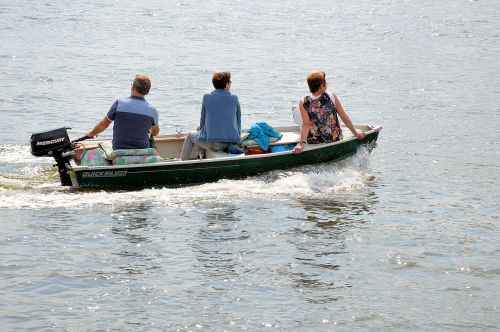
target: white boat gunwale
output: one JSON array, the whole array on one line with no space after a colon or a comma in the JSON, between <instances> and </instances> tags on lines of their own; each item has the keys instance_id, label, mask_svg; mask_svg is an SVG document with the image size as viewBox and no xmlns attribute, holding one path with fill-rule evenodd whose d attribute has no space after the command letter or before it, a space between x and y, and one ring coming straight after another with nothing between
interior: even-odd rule
<instances>
[{"instance_id":1,"label":"white boat gunwale","mask_svg":"<svg viewBox=\"0 0 500 332\"><path fill-rule=\"evenodd\" d=\"M95 166L87 166L77 165L74 159L70 161L69 169L75 171L107 170L110 169L117 170L124 169L131 170L135 168L158 168L158 166L172 165L190 165L203 164L238 159L271 158L277 155L282 155L293 154L292 150L287 151L284 151L252 155L230 156L223 156L203 159L183 160L169 160L148 164L113 165ZM342 144L357 139L357 138L351 135L339 141L330 143L306 144L302 153L335 145ZM163 136L159 136L158 139L160 142L169 141L175 141L184 140L184 137L180 137L175 134L168 134ZM369 125L365 126L359 125L356 128L363 130L367 135L373 132L382 130L382 126L373 126ZM292 126L290 127L276 127L276 130L281 131L291 131L291 129L296 129L297 127ZM278 141L270 143L270 145L274 145L293 144L298 142L283 142ZM98 144L104 141L109 141L109 139L94 141ZM297 133L297 130L292 131Z\"/></svg>"},{"instance_id":2,"label":"white boat gunwale","mask_svg":"<svg viewBox=\"0 0 500 332\"><path fill-rule=\"evenodd\" d=\"M155 162L157 163L143 164L114 165L94 166L85 166L77 165L74 159L70 161L69 169L75 171L106 170L112 169L115 170L125 169L130 170L136 168L150 168L163 167L167 165L190 165L203 164L240 159L269 158L279 155L284 155L293 154L292 150L285 151L252 155L230 156L223 156L203 159L183 160L170 160ZM344 144L347 142L358 139L354 136L344 137L344 139L330 143L308 144L305 147L302 153L335 145ZM367 135L382 129L382 126L362 125L357 125L356 128L364 131ZM184 140L184 137L174 134L166 134L158 137L158 141L175 141ZM298 132L296 126L289 127L275 127L276 130L281 131ZM283 142L278 141L270 143L270 146L274 145L293 144L299 142ZM104 141L109 141L110 139L91 141L89 142L98 144ZM156 172L159 170L154 170L152 172ZM222 166L216 166L220 168Z\"/></svg>"}]
</instances>

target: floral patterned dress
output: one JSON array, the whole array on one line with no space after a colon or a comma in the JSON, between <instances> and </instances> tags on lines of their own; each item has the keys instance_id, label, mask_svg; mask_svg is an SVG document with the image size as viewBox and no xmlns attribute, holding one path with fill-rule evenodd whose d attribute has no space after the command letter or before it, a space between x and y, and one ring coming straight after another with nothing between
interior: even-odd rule
<instances>
[{"instance_id":1,"label":"floral patterned dress","mask_svg":"<svg viewBox=\"0 0 500 332\"><path fill-rule=\"evenodd\" d=\"M329 97L328 93L324 93L317 98L313 100L310 96L306 96L303 100L303 104L308 113L310 121L310 128L307 140L307 142L311 144L334 142L343 139L342 131L338 120L337 111L334 101Z\"/></svg>"}]
</instances>

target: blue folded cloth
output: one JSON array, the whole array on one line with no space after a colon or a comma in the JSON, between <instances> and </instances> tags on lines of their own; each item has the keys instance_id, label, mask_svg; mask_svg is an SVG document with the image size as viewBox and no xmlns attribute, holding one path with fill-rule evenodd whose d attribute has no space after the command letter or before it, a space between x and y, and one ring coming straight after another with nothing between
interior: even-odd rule
<instances>
[{"instance_id":1,"label":"blue folded cloth","mask_svg":"<svg viewBox=\"0 0 500 332\"><path fill-rule=\"evenodd\" d=\"M259 146L262 150L267 151L269 147L270 137L275 137L279 139L283 136L281 133L268 124L264 122L257 122L250 127L248 131L249 134L248 139L252 139L256 141Z\"/></svg>"}]
</instances>

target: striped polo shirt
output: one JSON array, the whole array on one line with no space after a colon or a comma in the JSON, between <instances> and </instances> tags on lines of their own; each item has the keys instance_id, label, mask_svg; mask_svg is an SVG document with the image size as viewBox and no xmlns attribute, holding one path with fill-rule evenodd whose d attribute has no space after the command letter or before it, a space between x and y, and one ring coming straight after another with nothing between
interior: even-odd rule
<instances>
[{"instance_id":1,"label":"striped polo shirt","mask_svg":"<svg viewBox=\"0 0 500 332\"><path fill-rule=\"evenodd\" d=\"M148 140L151 127L156 126L159 121L158 111L152 106L142 97L131 96L126 98L116 100L106 115L109 120L114 121L113 130L113 142L112 140L113 149L134 149L145 148L149 146Z\"/></svg>"}]
</instances>

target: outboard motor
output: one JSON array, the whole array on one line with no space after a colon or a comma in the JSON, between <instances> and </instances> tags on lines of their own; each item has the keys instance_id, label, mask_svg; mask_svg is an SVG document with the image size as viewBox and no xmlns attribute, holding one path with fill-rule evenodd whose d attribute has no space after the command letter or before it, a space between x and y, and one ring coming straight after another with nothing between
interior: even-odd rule
<instances>
[{"instance_id":1,"label":"outboard motor","mask_svg":"<svg viewBox=\"0 0 500 332\"><path fill-rule=\"evenodd\" d=\"M67 168L68 163L73 157L73 146L68 135L67 130L72 128L64 127L44 132L36 133L32 134L30 141L31 145L31 151L32 155L40 157L45 157L49 156L54 157L58 170L62 185L67 186L71 186L71 180Z\"/></svg>"}]
</instances>

